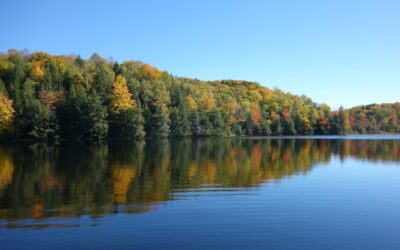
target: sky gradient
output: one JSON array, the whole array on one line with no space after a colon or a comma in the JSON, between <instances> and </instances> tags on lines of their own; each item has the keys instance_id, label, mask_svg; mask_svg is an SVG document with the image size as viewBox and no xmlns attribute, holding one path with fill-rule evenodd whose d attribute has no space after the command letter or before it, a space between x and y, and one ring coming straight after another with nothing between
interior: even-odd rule
<instances>
[{"instance_id":1,"label":"sky gradient","mask_svg":"<svg viewBox=\"0 0 400 250\"><path fill-rule=\"evenodd\" d=\"M5 52L10 48L43 51L53 54L78 54L87 59L94 51L105 57L111 57L120 62L127 60L140 60L176 75L206 80L227 79L239 79L255 81L270 88L275 87L297 94L305 94L317 102L325 102L337 109L341 104L347 107L363 104L400 101L400 1L369 0L351 1L330 0L276 1L219 1L215 0L145 1L36 1L2 0L0 4L2 11L0 18L1 28L0 51Z\"/></svg>"}]
</instances>

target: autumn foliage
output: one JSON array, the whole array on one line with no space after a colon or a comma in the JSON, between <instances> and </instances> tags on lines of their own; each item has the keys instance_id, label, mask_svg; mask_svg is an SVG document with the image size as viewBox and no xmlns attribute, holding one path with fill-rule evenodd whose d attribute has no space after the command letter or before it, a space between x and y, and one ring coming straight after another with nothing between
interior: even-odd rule
<instances>
[{"instance_id":1,"label":"autumn foliage","mask_svg":"<svg viewBox=\"0 0 400 250\"><path fill-rule=\"evenodd\" d=\"M77 56L54 56L41 52L29 54L12 50L0 56L0 135L15 138L55 139L62 138L87 139L102 139L107 137L128 139L148 137L164 138L169 137L202 136L243 136L296 135L400 132L400 103L386 104L373 104L346 109L342 107L334 111L326 104L315 103L309 98L265 87L255 82L236 80L206 81L175 76L138 61L128 61L121 63L107 60L94 53L87 61Z\"/></svg>"},{"instance_id":2,"label":"autumn foliage","mask_svg":"<svg viewBox=\"0 0 400 250\"><path fill-rule=\"evenodd\" d=\"M111 100L112 98L112 109L111 107L112 112L117 112L115 113L133 108L135 108L136 104L132 98L132 94L130 93L126 83L126 79L122 76L118 75L113 85L113 90Z\"/></svg>"},{"instance_id":3,"label":"autumn foliage","mask_svg":"<svg viewBox=\"0 0 400 250\"><path fill-rule=\"evenodd\" d=\"M3 94L0 93L0 134L6 134L10 132L11 132L13 122L14 114L13 101L7 97Z\"/></svg>"},{"instance_id":4,"label":"autumn foliage","mask_svg":"<svg viewBox=\"0 0 400 250\"><path fill-rule=\"evenodd\" d=\"M159 70L155 68L148 64L143 64L140 68L141 71L144 78L149 78L155 80L159 80L161 78L162 74Z\"/></svg>"}]
</instances>

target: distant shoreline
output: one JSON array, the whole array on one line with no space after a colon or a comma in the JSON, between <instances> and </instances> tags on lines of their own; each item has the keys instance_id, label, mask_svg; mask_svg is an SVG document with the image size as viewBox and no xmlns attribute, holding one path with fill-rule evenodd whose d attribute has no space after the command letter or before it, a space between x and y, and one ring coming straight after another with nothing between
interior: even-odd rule
<instances>
[{"instance_id":1,"label":"distant shoreline","mask_svg":"<svg viewBox=\"0 0 400 250\"><path fill-rule=\"evenodd\" d=\"M381 134L359 134L337 135L298 135L266 136L229 136L223 137L213 136L191 137L180 137L158 138L129 139L110 138L106 139L99 140L79 139L58 139L54 140L36 139L21 139L1 138L0 143L15 142L17 143L22 142L36 142L41 143L46 142L50 143L75 142L84 143L88 142L91 143L114 142L128 142L165 141L188 140L225 139L244 139L249 140L274 139L366 139L377 140L381 139L400 140L400 133L383 133Z\"/></svg>"},{"instance_id":2,"label":"distant shoreline","mask_svg":"<svg viewBox=\"0 0 400 250\"><path fill-rule=\"evenodd\" d=\"M266 136L270 138L295 135L338 135L400 133L400 102L379 104L361 105L348 109L341 107L336 111L324 103L317 103L305 95L294 95L276 88L271 89L256 82L241 80L227 80L205 81L187 78L177 77L170 73L138 61L127 61L120 63L105 59L94 53L89 60L84 60L78 56L55 56L44 52L28 53L11 50L5 54L0 53L0 137L9 138L47 140L70 139L91 140L96 141L111 138L127 139L193 137L227 137Z\"/></svg>"}]
</instances>

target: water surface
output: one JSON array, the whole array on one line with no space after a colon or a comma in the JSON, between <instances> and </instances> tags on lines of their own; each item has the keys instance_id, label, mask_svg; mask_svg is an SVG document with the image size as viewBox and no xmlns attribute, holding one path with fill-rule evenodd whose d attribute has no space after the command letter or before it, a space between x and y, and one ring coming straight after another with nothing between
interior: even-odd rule
<instances>
[{"instance_id":1,"label":"water surface","mask_svg":"<svg viewBox=\"0 0 400 250\"><path fill-rule=\"evenodd\" d=\"M377 136L272 138L214 139L132 142L114 142L91 145L76 143L42 144L14 143L0 144L0 249L195 249L400 249L400 195L400 136Z\"/></svg>"}]
</instances>

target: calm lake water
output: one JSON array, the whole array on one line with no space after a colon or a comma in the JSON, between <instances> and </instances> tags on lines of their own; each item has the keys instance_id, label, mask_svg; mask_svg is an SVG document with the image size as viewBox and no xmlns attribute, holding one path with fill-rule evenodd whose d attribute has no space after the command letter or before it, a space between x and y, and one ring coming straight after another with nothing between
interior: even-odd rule
<instances>
[{"instance_id":1,"label":"calm lake water","mask_svg":"<svg viewBox=\"0 0 400 250\"><path fill-rule=\"evenodd\" d=\"M208 139L166 141L126 142L111 142L107 144L88 145L77 143L44 144L6 143L0 144L0 249L228 249L400 249L400 136L378 136L274 138Z\"/></svg>"}]
</instances>

